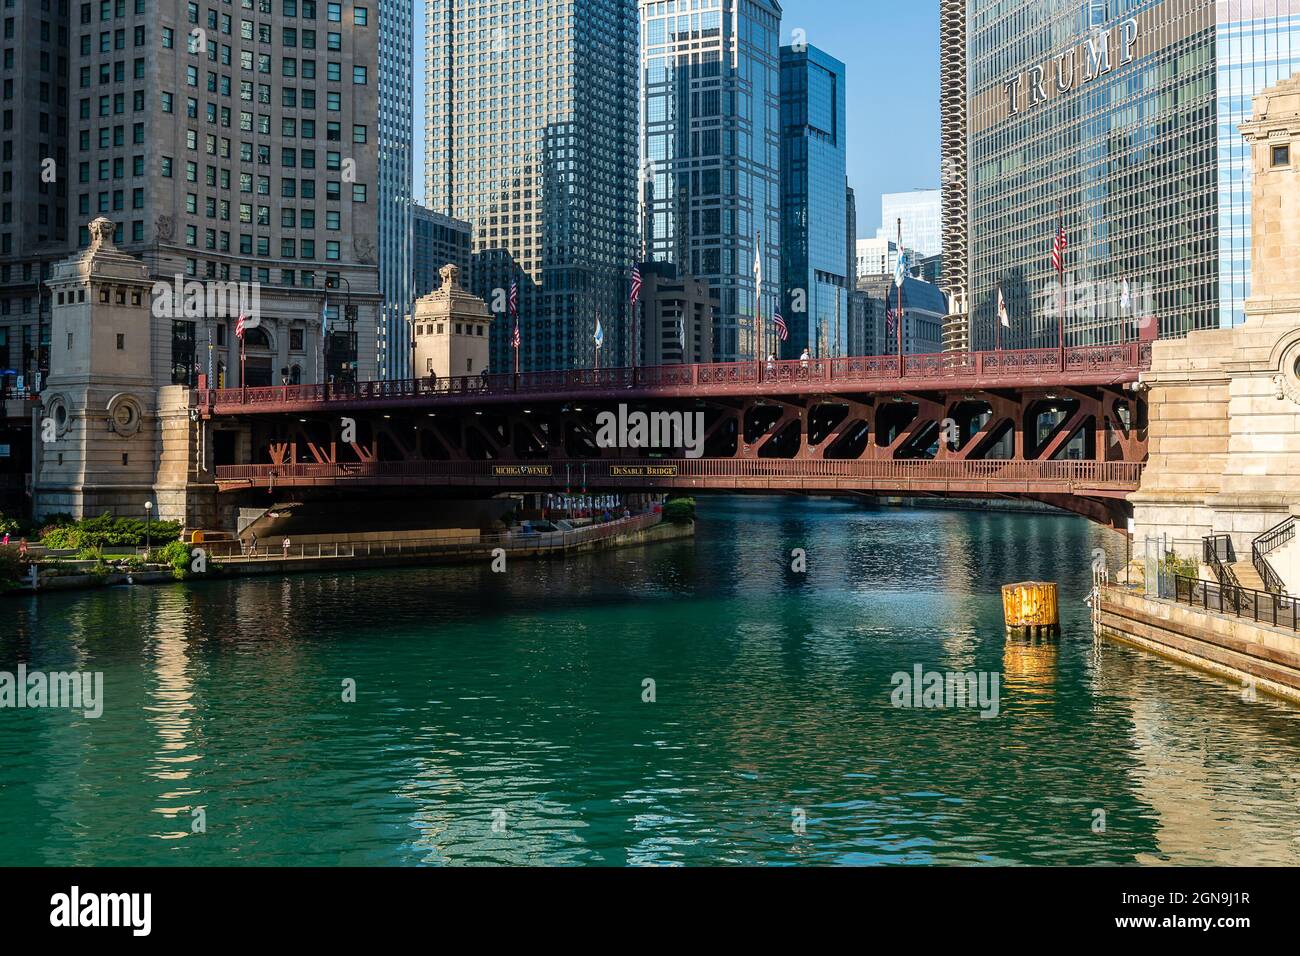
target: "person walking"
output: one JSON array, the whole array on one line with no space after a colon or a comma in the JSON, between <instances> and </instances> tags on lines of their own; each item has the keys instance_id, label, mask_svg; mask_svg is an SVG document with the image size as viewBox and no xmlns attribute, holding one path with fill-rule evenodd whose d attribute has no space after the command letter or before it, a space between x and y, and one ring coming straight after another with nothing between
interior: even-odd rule
<instances>
[{"instance_id":1,"label":"person walking","mask_svg":"<svg viewBox=\"0 0 1300 956\"><path fill-rule=\"evenodd\" d=\"M256 556L257 552L257 539L255 534L250 534L250 556Z\"/></svg>"},{"instance_id":2,"label":"person walking","mask_svg":"<svg viewBox=\"0 0 1300 956\"><path fill-rule=\"evenodd\" d=\"M282 542L282 546L283 558L288 559L291 543L290 539L287 535Z\"/></svg>"},{"instance_id":3,"label":"person walking","mask_svg":"<svg viewBox=\"0 0 1300 956\"><path fill-rule=\"evenodd\" d=\"M802 352L800 357L801 369L807 371L808 365L810 359L810 355L807 347L805 347Z\"/></svg>"}]
</instances>

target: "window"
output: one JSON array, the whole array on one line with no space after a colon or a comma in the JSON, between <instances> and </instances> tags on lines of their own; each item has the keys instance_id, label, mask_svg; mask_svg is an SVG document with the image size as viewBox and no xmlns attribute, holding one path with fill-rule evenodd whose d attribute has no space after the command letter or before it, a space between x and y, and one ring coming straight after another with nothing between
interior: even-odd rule
<instances>
[{"instance_id":1,"label":"window","mask_svg":"<svg viewBox=\"0 0 1300 956\"><path fill-rule=\"evenodd\" d=\"M363 66L354 66L353 71L353 83L359 85L365 85L367 82L367 67Z\"/></svg>"},{"instance_id":2,"label":"window","mask_svg":"<svg viewBox=\"0 0 1300 956\"><path fill-rule=\"evenodd\" d=\"M364 26L368 24L368 9L365 7L354 7L354 24Z\"/></svg>"},{"instance_id":3,"label":"window","mask_svg":"<svg viewBox=\"0 0 1300 956\"><path fill-rule=\"evenodd\" d=\"M1289 166L1289 144L1275 145L1271 149L1272 159L1272 166L1276 168Z\"/></svg>"}]
</instances>

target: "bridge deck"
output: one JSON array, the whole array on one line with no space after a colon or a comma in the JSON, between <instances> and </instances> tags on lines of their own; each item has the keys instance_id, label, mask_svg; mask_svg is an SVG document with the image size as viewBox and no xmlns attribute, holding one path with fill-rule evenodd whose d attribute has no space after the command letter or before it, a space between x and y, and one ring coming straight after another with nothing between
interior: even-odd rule
<instances>
[{"instance_id":1,"label":"bridge deck","mask_svg":"<svg viewBox=\"0 0 1300 956\"><path fill-rule=\"evenodd\" d=\"M485 461L422 461L274 464L217 466L216 481L222 492L255 488L378 486L451 486L498 487L510 490L572 488L653 488L737 490L840 491L888 494L1023 495L1084 495L1095 498L1122 498L1138 488L1143 465L1135 462L989 460L919 460L727 459L546 460L504 463Z\"/></svg>"},{"instance_id":2,"label":"bridge deck","mask_svg":"<svg viewBox=\"0 0 1300 956\"><path fill-rule=\"evenodd\" d=\"M1151 342L1133 342L1106 346L903 356L901 367L898 355L799 361L731 363L488 374L455 378L363 382L349 385L298 385L212 390L201 380L197 401L203 416L292 413L334 408L509 405L530 398L564 402L597 399L695 398L766 395L872 394L943 389L1028 389L1075 386L1114 386L1134 381L1150 363Z\"/></svg>"}]
</instances>

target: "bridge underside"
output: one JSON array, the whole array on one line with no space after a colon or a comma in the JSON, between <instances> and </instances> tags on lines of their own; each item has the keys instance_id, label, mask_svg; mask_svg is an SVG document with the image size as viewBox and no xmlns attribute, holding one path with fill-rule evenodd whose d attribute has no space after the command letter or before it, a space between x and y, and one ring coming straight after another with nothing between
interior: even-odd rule
<instances>
[{"instance_id":1,"label":"bridge underside","mask_svg":"<svg viewBox=\"0 0 1300 956\"><path fill-rule=\"evenodd\" d=\"M1137 488L1146 451L1146 409L1140 396L1119 385L1020 390L902 391L891 394L835 394L620 401L604 397L582 401L518 400L512 405L356 408L214 416L212 421L217 483L223 493L294 489L349 493L366 489L475 488L498 490L671 490L1025 498L1049 503L1109 525L1122 526L1128 514L1125 496Z\"/></svg>"}]
</instances>

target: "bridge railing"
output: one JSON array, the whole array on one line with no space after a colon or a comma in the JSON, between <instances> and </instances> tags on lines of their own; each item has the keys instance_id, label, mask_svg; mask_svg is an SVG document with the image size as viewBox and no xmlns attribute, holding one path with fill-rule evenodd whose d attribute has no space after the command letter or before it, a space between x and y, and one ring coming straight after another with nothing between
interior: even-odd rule
<instances>
[{"instance_id":1,"label":"bridge railing","mask_svg":"<svg viewBox=\"0 0 1300 956\"><path fill-rule=\"evenodd\" d=\"M567 483L617 481L630 482L660 478L713 480L742 482L746 479L834 478L904 482L909 480L1026 483L1057 483L1081 487L1138 486L1143 465L1135 462L986 460L929 460L729 459L543 460L508 463L510 467L523 464L532 470L525 473L501 473L502 461L399 461L233 465L216 467L217 481L338 480L377 478L403 479L437 478L476 481L495 479L507 484L541 480L553 483L563 477Z\"/></svg>"},{"instance_id":2,"label":"bridge railing","mask_svg":"<svg viewBox=\"0 0 1300 956\"><path fill-rule=\"evenodd\" d=\"M213 389L206 386L206 376L202 376L197 400L201 406L260 406L337 401L370 402L417 397L523 395L642 388L650 389L775 388L821 383L827 386L882 381L954 382L1060 374L1122 374L1150 367L1151 342L1133 342L1112 345L1051 349L1004 350L969 353L944 353L902 356L892 355L637 367L590 368L402 380L381 380L344 384L292 385Z\"/></svg>"}]
</instances>

